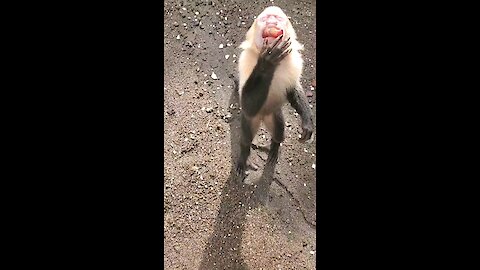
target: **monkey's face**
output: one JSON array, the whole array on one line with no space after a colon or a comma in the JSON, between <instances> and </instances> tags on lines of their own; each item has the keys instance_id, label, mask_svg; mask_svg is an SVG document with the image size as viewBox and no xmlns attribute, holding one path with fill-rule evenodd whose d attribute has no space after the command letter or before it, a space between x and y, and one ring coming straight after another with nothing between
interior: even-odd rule
<instances>
[{"instance_id":1,"label":"monkey's face","mask_svg":"<svg viewBox=\"0 0 480 270\"><path fill-rule=\"evenodd\" d=\"M284 35L284 39L289 35L288 30L289 21L287 16L285 14L281 9L277 7L272 6L267 8L259 15L255 21L255 26L256 30L255 37L255 43L259 49L264 45L264 39L267 39L269 44L279 36L282 34Z\"/></svg>"}]
</instances>

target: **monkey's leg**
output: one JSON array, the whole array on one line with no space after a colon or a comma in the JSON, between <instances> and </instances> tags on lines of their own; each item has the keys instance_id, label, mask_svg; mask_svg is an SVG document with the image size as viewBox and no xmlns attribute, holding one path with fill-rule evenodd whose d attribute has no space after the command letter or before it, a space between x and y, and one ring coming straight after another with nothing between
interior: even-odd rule
<instances>
[{"instance_id":1,"label":"monkey's leg","mask_svg":"<svg viewBox=\"0 0 480 270\"><path fill-rule=\"evenodd\" d=\"M241 126L240 151L240 155L237 161L236 168L235 167L236 176L242 180L245 176L245 172L247 165L247 161L250 154L250 150L252 141L255 134L259 126L260 120L255 118L251 119L247 118L242 112L241 117Z\"/></svg>"},{"instance_id":2,"label":"monkey's leg","mask_svg":"<svg viewBox=\"0 0 480 270\"><path fill-rule=\"evenodd\" d=\"M278 159L279 150L280 146L280 143L284 141L285 125L283 115L281 109L280 109L274 113L270 119L268 124L272 133L272 137L270 149L267 161L267 166L275 166Z\"/></svg>"},{"instance_id":3,"label":"monkey's leg","mask_svg":"<svg viewBox=\"0 0 480 270\"><path fill-rule=\"evenodd\" d=\"M307 99L303 89L300 83L301 82L297 82L296 87L292 89L287 89L287 98L292 107L295 109L300 116L302 121L302 134L300 140L302 143L310 139L312 135L313 127L312 113L309 107Z\"/></svg>"}]
</instances>

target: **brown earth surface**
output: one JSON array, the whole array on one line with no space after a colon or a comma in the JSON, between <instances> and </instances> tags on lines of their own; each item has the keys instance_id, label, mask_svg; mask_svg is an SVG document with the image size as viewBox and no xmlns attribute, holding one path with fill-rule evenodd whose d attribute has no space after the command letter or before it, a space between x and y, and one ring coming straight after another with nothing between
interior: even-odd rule
<instances>
[{"instance_id":1,"label":"brown earth surface","mask_svg":"<svg viewBox=\"0 0 480 270\"><path fill-rule=\"evenodd\" d=\"M291 106L285 104L283 111L287 123L286 134L275 171L264 171L263 166L266 159L270 136L263 125L253 142L251 154L252 161L260 167L257 171L250 170L245 184L240 184L231 177L232 162L238 156L239 122L238 95L236 95L237 62L240 52L238 48L253 20L264 8L273 4L282 8L291 19L300 41L306 46L303 52L305 64L302 84L308 95L315 121L316 71L315 67L316 7L315 1L286 1L199 0L185 1L165 0L164 5L164 147L164 268L170 269L315 269L316 259L316 136L315 127L313 142L302 144L297 139L301 132L300 119Z\"/></svg>"}]
</instances>

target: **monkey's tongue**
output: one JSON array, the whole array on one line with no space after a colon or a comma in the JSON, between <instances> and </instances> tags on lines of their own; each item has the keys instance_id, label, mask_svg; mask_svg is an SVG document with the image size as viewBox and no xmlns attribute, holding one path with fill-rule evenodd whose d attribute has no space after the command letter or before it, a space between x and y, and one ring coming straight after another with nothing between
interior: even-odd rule
<instances>
[{"instance_id":1,"label":"monkey's tongue","mask_svg":"<svg viewBox=\"0 0 480 270\"><path fill-rule=\"evenodd\" d=\"M273 27L269 28L266 28L264 32L262 34L262 38L273 37L271 38L276 38L282 34L283 34L283 30L282 29L278 29Z\"/></svg>"}]
</instances>

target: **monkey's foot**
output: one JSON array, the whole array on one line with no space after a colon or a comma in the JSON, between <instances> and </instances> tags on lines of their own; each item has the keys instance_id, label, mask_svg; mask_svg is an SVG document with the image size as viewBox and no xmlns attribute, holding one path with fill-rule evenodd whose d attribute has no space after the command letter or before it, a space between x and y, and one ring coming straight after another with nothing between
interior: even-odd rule
<instances>
[{"instance_id":1,"label":"monkey's foot","mask_svg":"<svg viewBox=\"0 0 480 270\"><path fill-rule=\"evenodd\" d=\"M278 153L270 153L266 162L266 165L269 166L275 166L278 160Z\"/></svg>"},{"instance_id":2,"label":"monkey's foot","mask_svg":"<svg viewBox=\"0 0 480 270\"><path fill-rule=\"evenodd\" d=\"M302 134L299 140L302 143L304 143L311 139L313 131L313 129L311 125L304 125L302 128Z\"/></svg>"},{"instance_id":3,"label":"monkey's foot","mask_svg":"<svg viewBox=\"0 0 480 270\"><path fill-rule=\"evenodd\" d=\"M246 175L245 170L245 165L240 164L236 164L235 167L234 171L234 175L236 180L243 183L244 180Z\"/></svg>"}]
</instances>

